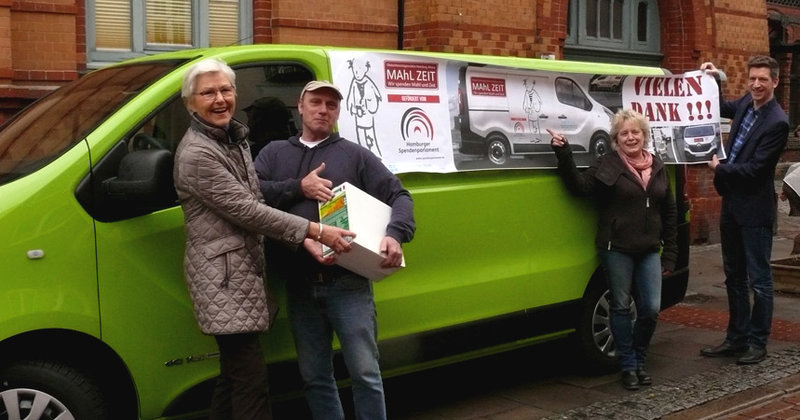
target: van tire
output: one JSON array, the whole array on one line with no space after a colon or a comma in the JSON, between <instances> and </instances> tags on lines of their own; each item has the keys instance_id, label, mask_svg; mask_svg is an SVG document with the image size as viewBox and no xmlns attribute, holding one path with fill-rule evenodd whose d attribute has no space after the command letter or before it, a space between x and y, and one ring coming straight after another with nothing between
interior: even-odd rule
<instances>
[{"instance_id":1,"label":"van tire","mask_svg":"<svg viewBox=\"0 0 800 420\"><path fill-rule=\"evenodd\" d=\"M579 346L585 362L588 368L594 371L606 373L615 370L618 364L615 352L614 340L610 328L610 292L602 278L591 281L582 301L581 317L578 324L576 334Z\"/></svg>"},{"instance_id":2,"label":"van tire","mask_svg":"<svg viewBox=\"0 0 800 420\"><path fill-rule=\"evenodd\" d=\"M591 138L590 145L590 151L592 155L596 158L606 154L611 150L610 141L609 137L603 133L597 133Z\"/></svg>"},{"instance_id":3,"label":"van tire","mask_svg":"<svg viewBox=\"0 0 800 420\"><path fill-rule=\"evenodd\" d=\"M98 385L88 377L68 365L57 362L33 360L17 362L3 369L0 373L0 412L6 413L19 411L21 418L33 418L28 416L34 400L38 402L47 401L47 407L42 415L34 418L38 420L50 420L57 417L78 419L109 420L108 412ZM10 400L14 406L4 406Z\"/></svg>"},{"instance_id":4,"label":"van tire","mask_svg":"<svg viewBox=\"0 0 800 420\"><path fill-rule=\"evenodd\" d=\"M487 155L489 160L494 164L499 166L503 166L507 164L510 158L510 147L508 141L502 135L496 134L492 134L487 139Z\"/></svg>"}]
</instances>

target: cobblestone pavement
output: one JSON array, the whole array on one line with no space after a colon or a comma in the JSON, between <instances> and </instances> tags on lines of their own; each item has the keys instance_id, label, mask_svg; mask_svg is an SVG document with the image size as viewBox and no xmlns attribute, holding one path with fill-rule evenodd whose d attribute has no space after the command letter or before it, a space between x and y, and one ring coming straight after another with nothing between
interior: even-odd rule
<instances>
[{"instance_id":1,"label":"cobblestone pavement","mask_svg":"<svg viewBox=\"0 0 800 420\"><path fill-rule=\"evenodd\" d=\"M800 391L797 390L800 385L792 381L794 391L788 393L781 389L775 390L755 399L754 402L765 401L762 403L743 408L732 410L733 414L728 414L730 411L723 411L723 415L714 415L703 417L703 420L735 420L758 419L766 420L789 419L796 419L800 418ZM687 420L699 418L697 417L682 417Z\"/></svg>"},{"instance_id":2,"label":"cobblestone pavement","mask_svg":"<svg viewBox=\"0 0 800 420\"><path fill-rule=\"evenodd\" d=\"M684 302L662 312L651 350L649 369L655 384L635 392L623 390L619 383L619 374L592 374L570 366L569 356L562 355L564 348L540 354L536 351L506 356L510 361L492 361L448 368L435 374L423 374L406 385L387 390L393 419L428 420L495 419L501 420L630 419L660 419L671 420L768 418L763 416L774 411L776 418L800 418L800 395L800 312L800 297L778 293L768 358L760 364L747 366L736 365L733 359L709 359L699 355L701 347L718 344L723 338L728 318L718 245L693 247L692 281ZM791 250L792 242L784 237L776 237L774 253L780 255ZM397 403L416 406L406 410L397 410Z\"/></svg>"},{"instance_id":3,"label":"cobblestone pavement","mask_svg":"<svg viewBox=\"0 0 800 420\"><path fill-rule=\"evenodd\" d=\"M544 418L549 420L562 419L658 419L696 407L706 403L772 383L800 373L800 346L771 353L765 361L757 365L742 366L734 364L729 364L712 371L708 371L653 386L643 391L613 400L599 402ZM795 392L783 395L779 392L772 397L780 402L769 401L761 405L755 405L761 400L739 402L733 406L720 408L704 418L719 418L732 419L759 418L772 410L786 412L793 411L794 417L800 417L800 396ZM699 419L688 412L671 418ZM758 413L758 417L748 417L747 413Z\"/></svg>"},{"instance_id":4,"label":"cobblestone pavement","mask_svg":"<svg viewBox=\"0 0 800 420\"><path fill-rule=\"evenodd\" d=\"M800 419L800 317L793 307L800 306L800 296L777 293L775 314L770 338L771 342L785 342L788 347L770 353L765 361L756 365L741 366L730 362L717 368L657 384L641 392L629 394L619 398L597 402L544 418L551 419L640 419L690 420ZM702 293L694 294L690 291L685 302L662 312L659 322L724 333L727 321L727 307L716 308L705 305L693 305L693 301L707 302ZM793 244L784 240L793 240L800 232L800 218L788 216L788 203L779 202L779 220L773 256L788 256ZM694 261L690 286L697 285L698 277L709 274L717 268L707 263L702 247L693 247L693 257L703 261ZM718 281L713 286L725 289Z\"/></svg>"},{"instance_id":5,"label":"cobblestone pavement","mask_svg":"<svg viewBox=\"0 0 800 420\"><path fill-rule=\"evenodd\" d=\"M725 331L728 318L727 311L699 308L686 305L678 305L660 313L659 321L669 323L676 324L708 330ZM772 330L770 336L772 340L795 342L800 343L800 320L795 320L791 321L780 319L774 319L772 325ZM800 299L798 299L798 305L800 305Z\"/></svg>"},{"instance_id":6,"label":"cobblestone pavement","mask_svg":"<svg viewBox=\"0 0 800 420\"><path fill-rule=\"evenodd\" d=\"M548 420L577 419L732 419L779 419L800 418L800 345L793 346L771 353L765 361L756 365L742 366L730 363L713 370L705 371L689 376L667 381L617 399L601 401L544 418ZM681 325L694 328L724 332L728 313L721 310L697 308L682 303L661 313L660 322ZM774 319L771 340L800 343L800 322ZM776 386L762 392L744 393L785 379L786 385ZM710 402L719 402L711 407L692 410Z\"/></svg>"},{"instance_id":7,"label":"cobblestone pavement","mask_svg":"<svg viewBox=\"0 0 800 420\"><path fill-rule=\"evenodd\" d=\"M730 363L717 368L674 380L669 380L620 398L601 401L543 418L547 420L582 419L667 419L779 419L800 418L800 345L793 346L771 353L765 361L756 365L742 366ZM681 304L663 312L660 317L661 322L708 330L724 332L728 313L724 311L704 309ZM771 340L800 343L800 322L777 319L773 321ZM786 383L760 392L744 393L782 380ZM711 407L693 410L710 402L719 402Z\"/></svg>"},{"instance_id":8,"label":"cobblestone pavement","mask_svg":"<svg viewBox=\"0 0 800 420\"><path fill-rule=\"evenodd\" d=\"M683 302L661 313L658 328L652 342L648 366L655 383L636 392L625 391L619 384L619 373L594 374L575 368L562 347L548 353L536 350L500 356L494 360L472 362L407 379L408 384L396 386L390 380L386 398L394 420L451 420L474 419L531 420L593 419L738 420L761 418L783 419L800 418L800 295L776 293L772 335L768 346L769 354L765 361L757 365L739 366L730 358L705 358L698 353L701 348L723 341L728 315L719 245L692 246L689 289ZM773 259L788 257L793 247L793 240L800 232L800 217L788 217L788 203L780 202L779 221L773 249Z\"/></svg>"}]
</instances>

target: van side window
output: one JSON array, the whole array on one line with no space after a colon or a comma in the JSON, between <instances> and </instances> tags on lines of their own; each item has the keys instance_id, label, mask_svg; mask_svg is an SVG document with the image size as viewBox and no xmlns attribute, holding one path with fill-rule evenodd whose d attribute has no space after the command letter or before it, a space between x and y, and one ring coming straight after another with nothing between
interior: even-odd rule
<instances>
[{"instance_id":1,"label":"van side window","mask_svg":"<svg viewBox=\"0 0 800 420\"><path fill-rule=\"evenodd\" d=\"M33 172L49 163L82 140L115 111L135 97L138 93L170 71L182 64L184 60L169 60L121 66L101 72L91 73L62 89L57 90L19 113L6 123L0 133L0 185Z\"/></svg>"},{"instance_id":2,"label":"van side window","mask_svg":"<svg viewBox=\"0 0 800 420\"><path fill-rule=\"evenodd\" d=\"M557 100L562 103L588 111L592 109L592 104L583 91L573 80L559 76L555 83Z\"/></svg>"},{"instance_id":3,"label":"van side window","mask_svg":"<svg viewBox=\"0 0 800 420\"><path fill-rule=\"evenodd\" d=\"M76 196L86 210L96 219L106 223L144 215L156 211L178 206L177 195L173 186L172 172L175 151L189 126L190 115L177 92L173 99L156 109L132 131L126 135L95 165L91 176L86 177L76 191ZM302 65L289 63L276 63L236 68L237 102L234 118L248 125L251 131L249 138L253 158L264 145L273 140L285 139L298 133L300 120L296 105L303 86L314 77L312 72Z\"/></svg>"},{"instance_id":4,"label":"van side window","mask_svg":"<svg viewBox=\"0 0 800 420\"><path fill-rule=\"evenodd\" d=\"M87 212L99 221L110 222L122 220L143 215L179 205L174 187L172 173L175 149L188 128L190 117L178 93L173 98L157 109L139 125L121 138L113 148L102 157L94 166L91 173L81 182L76 190L76 196Z\"/></svg>"},{"instance_id":5,"label":"van side window","mask_svg":"<svg viewBox=\"0 0 800 420\"><path fill-rule=\"evenodd\" d=\"M189 126L190 116L183 102L180 98L175 98L160 109L150 118L137 128L133 135L127 137L128 151L154 149L164 149L174 153L179 143Z\"/></svg>"},{"instance_id":6,"label":"van side window","mask_svg":"<svg viewBox=\"0 0 800 420\"><path fill-rule=\"evenodd\" d=\"M301 123L297 108L297 104L302 87L309 81L315 78L309 69L299 64L289 63L276 63L235 69L237 76L237 104L235 118L247 124L250 129L249 141L253 158L269 141L286 139L298 133Z\"/></svg>"}]
</instances>

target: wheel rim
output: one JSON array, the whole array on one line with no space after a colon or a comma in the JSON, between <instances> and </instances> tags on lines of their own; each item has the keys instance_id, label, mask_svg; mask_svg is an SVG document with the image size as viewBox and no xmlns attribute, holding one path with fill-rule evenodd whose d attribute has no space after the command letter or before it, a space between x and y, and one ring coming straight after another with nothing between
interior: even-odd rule
<instances>
[{"instance_id":1,"label":"wheel rim","mask_svg":"<svg viewBox=\"0 0 800 420\"><path fill-rule=\"evenodd\" d=\"M508 154L507 148L503 140L494 139L490 141L488 148L488 155L491 162L497 165L502 165L506 163Z\"/></svg>"},{"instance_id":2,"label":"wheel rim","mask_svg":"<svg viewBox=\"0 0 800 420\"><path fill-rule=\"evenodd\" d=\"M599 352L609 357L616 357L616 348L610 325L610 304L611 298L610 291L608 289L600 298L595 305L592 318L592 335L595 345ZM631 304L632 322L634 322L637 316L635 303L632 300Z\"/></svg>"},{"instance_id":3,"label":"wheel rim","mask_svg":"<svg viewBox=\"0 0 800 420\"><path fill-rule=\"evenodd\" d=\"M23 388L7 389L0 393L0 417L10 420L76 420L71 412L56 398L44 392L38 390Z\"/></svg>"},{"instance_id":4,"label":"wheel rim","mask_svg":"<svg viewBox=\"0 0 800 420\"><path fill-rule=\"evenodd\" d=\"M615 357L615 349L614 342L610 327L610 292L606 291L600 298L596 304L593 312L592 321L592 336L596 347L601 353L610 357Z\"/></svg>"},{"instance_id":5,"label":"wheel rim","mask_svg":"<svg viewBox=\"0 0 800 420\"><path fill-rule=\"evenodd\" d=\"M600 136L601 137L597 137L594 143L594 155L595 157L599 157L607 153L608 150L607 143L606 139L604 137Z\"/></svg>"}]
</instances>

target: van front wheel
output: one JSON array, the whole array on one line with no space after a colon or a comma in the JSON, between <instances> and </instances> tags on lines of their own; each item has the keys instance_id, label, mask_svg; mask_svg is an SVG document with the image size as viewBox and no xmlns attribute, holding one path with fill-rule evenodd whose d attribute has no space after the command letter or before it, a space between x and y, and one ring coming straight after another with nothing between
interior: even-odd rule
<instances>
[{"instance_id":1,"label":"van front wheel","mask_svg":"<svg viewBox=\"0 0 800 420\"><path fill-rule=\"evenodd\" d=\"M109 418L99 387L87 377L71 367L57 362L39 361L25 361L11 365L0 372L0 413L6 413L9 418L21 418L35 420L74 419L89 419L104 420Z\"/></svg>"},{"instance_id":2,"label":"van front wheel","mask_svg":"<svg viewBox=\"0 0 800 420\"><path fill-rule=\"evenodd\" d=\"M610 292L603 281L592 281L584 296L582 312L577 331L577 337L584 359L590 368L603 372L611 371L617 368L618 363L616 355L616 349L610 326L610 311L611 297ZM636 316L635 304L632 303L633 320Z\"/></svg>"},{"instance_id":3,"label":"van front wheel","mask_svg":"<svg viewBox=\"0 0 800 420\"><path fill-rule=\"evenodd\" d=\"M599 157L606 154L610 151L610 140L607 135L600 133L593 135L590 144L590 151L595 158Z\"/></svg>"},{"instance_id":4,"label":"van front wheel","mask_svg":"<svg viewBox=\"0 0 800 420\"><path fill-rule=\"evenodd\" d=\"M499 135L491 135L488 139L488 145L487 152L489 160L494 164L500 166L507 164L510 157L510 148L507 140L503 137Z\"/></svg>"}]
</instances>

